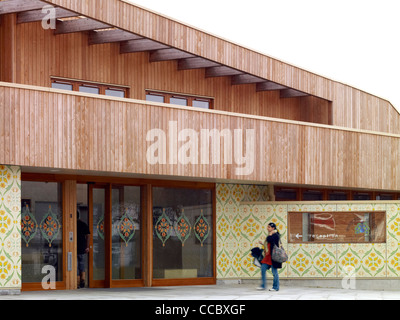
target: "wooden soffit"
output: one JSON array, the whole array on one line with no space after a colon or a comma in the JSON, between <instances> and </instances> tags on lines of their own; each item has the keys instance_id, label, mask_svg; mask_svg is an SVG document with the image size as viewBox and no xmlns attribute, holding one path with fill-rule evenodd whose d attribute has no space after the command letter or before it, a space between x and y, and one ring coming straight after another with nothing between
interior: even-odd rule
<instances>
[{"instance_id":1,"label":"wooden soffit","mask_svg":"<svg viewBox=\"0 0 400 320\"><path fill-rule=\"evenodd\" d=\"M280 91L280 98L304 97L310 94L285 84L279 79L274 79L279 72L272 72L270 66L276 66L275 60L266 56L200 31L168 18L121 0L81 0L77 1L63 0L2 0L0 4L0 14L17 13L17 23L25 23L41 21L47 18L50 12L56 20L54 35L78 32L87 32L90 45L110 43L120 43L120 54L126 54L140 52L149 52L149 62L156 62L176 60L178 70L205 68L205 77L231 77L231 85L255 85L257 91ZM277 65L287 73L304 71L285 64ZM124 12L123 19L117 13ZM157 25L157 28L150 28L151 25Z\"/></svg>"}]
</instances>

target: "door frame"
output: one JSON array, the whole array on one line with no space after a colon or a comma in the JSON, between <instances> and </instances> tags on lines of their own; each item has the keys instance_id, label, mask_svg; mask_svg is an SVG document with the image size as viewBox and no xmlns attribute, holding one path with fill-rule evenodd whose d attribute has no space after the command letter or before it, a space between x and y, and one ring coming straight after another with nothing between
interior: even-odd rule
<instances>
[{"instance_id":1,"label":"door frame","mask_svg":"<svg viewBox=\"0 0 400 320\"><path fill-rule=\"evenodd\" d=\"M77 259L76 255L77 245L76 235L70 242L69 233L76 234L77 184L88 184L88 202L89 224L92 224L93 198L89 191L98 186L105 188L105 251L105 281L90 279L92 273L89 268L89 286L103 288L136 287L166 286L175 285L197 285L216 284L216 183L167 180L163 180L128 178L57 174L26 173L22 172L21 179L28 181L45 181L62 183L63 197L63 262L63 281L57 284L57 290L68 290L77 289ZM213 276L208 278L153 279L153 205L152 188L160 186L199 189L208 189L212 190L213 206ZM143 231L141 241L141 262L142 278L135 280L112 280L112 203L111 194L113 184L128 186L141 186L141 200L142 214L141 227ZM41 284L23 284L23 290L41 290ZM73 252L72 269L67 271L68 252ZM90 248L88 259L90 265L92 256ZM92 237L89 244L93 246Z\"/></svg>"},{"instance_id":2,"label":"door frame","mask_svg":"<svg viewBox=\"0 0 400 320\"><path fill-rule=\"evenodd\" d=\"M130 287L142 287L146 285L143 279L143 268L146 254L144 252L145 232L141 232L141 267L142 273L140 279L117 280L112 278L112 202L111 198L113 185L112 183L88 183L88 199L89 227L91 232L90 239L90 245L88 258L89 262L89 288L107 288ZM104 189L105 193L104 231L105 269L104 280L93 280L93 235L95 231L93 227L93 189ZM143 220L145 205L142 203L145 198L143 194L143 186L134 184L134 186L139 186L141 189L141 224L143 224ZM125 187L128 184L124 184Z\"/></svg>"}]
</instances>

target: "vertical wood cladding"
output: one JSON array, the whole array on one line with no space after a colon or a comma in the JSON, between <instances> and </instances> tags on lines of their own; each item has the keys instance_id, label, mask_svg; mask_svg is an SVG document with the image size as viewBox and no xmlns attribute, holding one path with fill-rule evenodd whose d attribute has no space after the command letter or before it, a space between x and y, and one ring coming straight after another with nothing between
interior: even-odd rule
<instances>
[{"instance_id":1,"label":"vertical wood cladding","mask_svg":"<svg viewBox=\"0 0 400 320\"><path fill-rule=\"evenodd\" d=\"M77 93L60 93L4 83L0 87L0 163L25 166L142 174L250 181L274 182L352 188L364 188L388 190L398 190L400 186L399 154L400 140L397 135L379 134L294 122L276 120L251 116L238 116L216 111L203 111L179 107L173 107L100 97L92 97ZM227 151L220 138L221 155L216 164L212 163L212 151L209 155L209 164L204 164L199 160L203 153L200 142L189 151L198 155L197 163L170 162L170 155L177 152L185 143L172 134L170 121L174 121L177 132L187 129L194 130L199 138L202 129L216 129L220 133L227 128L233 134L235 129L242 128L243 157L247 152L255 156L250 160L255 166L247 175L239 175L236 169L241 167L234 157L231 162L224 161L224 152L236 152L237 144ZM150 163L145 155L154 141L146 141L147 133L153 129L159 129L165 133L167 145L166 163ZM245 129L254 129L254 145L247 145Z\"/></svg>"},{"instance_id":2,"label":"vertical wood cladding","mask_svg":"<svg viewBox=\"0 0 400 320\"><path fill-rule=\"evenodd\" d=\"M177 61L149 62L149 53L139 53L119 54L119 44L115 43L96 45L88 45L88 33L78 33L55 36L51 30L44 30L39 23L17 24L16 56L17 66L15 78L17 83L51 87L50 77L53 76L131 86L131 98L145 100L145 89L161 90L179 93L215 97L214 109L218 110L319 123L328 124L331 119L331 105L329 101L313 97L291 98L280 99L279 91L272 91L256 92L256 84L240 85L231 85L230 77L222 77L206 78L204 69L183 70L177 71Z\"/></svg>"},{"instance_id":3,"label":"vertical wood cladding","mask_svg":"<svg viewBox=\"0 0 400 320\"><path fill-rule=\"evenodd\" d=\"M179 49L249 73L322 98L332 102L331 124L345 127L393 133L400 133L400 116L398 111L387 101L357 89L315 74L217 37L143 8L120 0L109 0L105 1L91 0L74 1L66 0L48 0L48 2L79 12L84 15L121 28ZM271 104L259 106L265 113L256 113L260 115L280 115L289 112L298 112L298 110L287 111L287 106L278 106L273 102L274 97L267 94ZM225 98L227 108L222 103L220 109L240 108L247 111L254 107L239 106L234 99L227 101L233 95L229 94ZM313 107L305 113L313 113ZM324 120L330 116L325 113ZM323 102L320 109L325 109ZM285 105L290 103L284 100ZM291 119L298 119L293 116Z\"/></svg>"}]
</instances>

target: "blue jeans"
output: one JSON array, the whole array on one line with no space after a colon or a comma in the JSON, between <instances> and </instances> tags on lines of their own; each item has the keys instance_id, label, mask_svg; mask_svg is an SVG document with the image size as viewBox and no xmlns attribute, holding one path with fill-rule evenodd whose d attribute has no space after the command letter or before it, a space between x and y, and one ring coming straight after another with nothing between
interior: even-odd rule
<instances>
[{"instance_id":1,"label":"blue jeans","mask_svg":"<svg viewBox=\"0 0 400 320\"><path fill-rule=\"evenodd\" d=\"M279 289L279 279L278 270L272 266L267 264L264 264L264 262L261 266L261 270L262 282L261 287L265 289L266 287L266 271L272 268L273 280L273 286L272 288L278 291Z\"/></svg>"}]
</instances>

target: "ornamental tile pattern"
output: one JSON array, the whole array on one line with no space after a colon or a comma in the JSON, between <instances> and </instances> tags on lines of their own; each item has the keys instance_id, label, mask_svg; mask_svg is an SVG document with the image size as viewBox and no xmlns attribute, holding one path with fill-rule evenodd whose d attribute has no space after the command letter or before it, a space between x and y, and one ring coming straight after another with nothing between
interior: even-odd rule
<instances>
[{"instance_id":1,"label":"ornamental tile pattern","mask_svg":"<svg viewBox=\"0 0 400 320\"><path fill-rule=\"evenodd\" d=\"M400 203L392 201L366 202L357 201L351 202L324 202L320 203L312 202L272 202L268 205L268 194L266 186L226 184L217 184L217 279L243 279L260 278L260 269L253 265L253 259L250 254L251 247L258 246L258 241L264 240L267 232L266 226L270 222L275 222L282 236L282 243L289 256L289 260L279 272L281 278L311 278L340 279L353 272L357 278L398 278L400 274ZM325 212L386 211L386 243L351 244L347 243L333 244L287 244L287 212Z\"/></svg>"},{"instance_id":2,"label":"ornamental tile pattern","mask_svg":"<svg viewBox=\"0 0 400 320\"><path fill-rule=\"evenodd\" d=\"M0 165L0 290L5 289L21 289L21 172L19 167Z\"/></svg>"}]
</instances>

